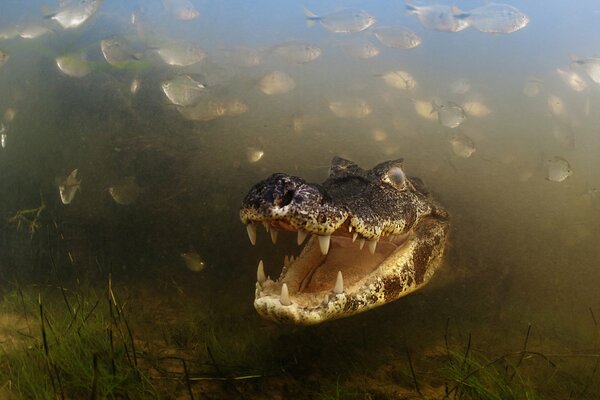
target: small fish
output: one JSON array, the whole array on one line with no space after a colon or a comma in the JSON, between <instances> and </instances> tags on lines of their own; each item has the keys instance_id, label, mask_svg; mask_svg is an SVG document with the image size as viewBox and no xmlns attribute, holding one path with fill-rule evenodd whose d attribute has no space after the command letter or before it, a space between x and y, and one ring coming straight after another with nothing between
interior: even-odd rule
<instances>
[{"instance_id":1,"label":"small fish","mask_svg":"<svg viewBox=\"0 0 600 400\"><path fill-rule=\"evenodd\" d=\"M13 26L5 26L0 28L0 40L5 40L12 39L19 35L18 31L18 27L15 25L11 25Z\"/></svg>"},{"instance_id":2,"label":"small fish","mask_svg":"<svg viewBox=\"0 0 600 400\"><path fill-rule=\"evenodd\" d=\"M456 18L455 16L464 13L458 7L438 4L434 4L429 6L418 6L408 2L404 4L407 12L416 16L422 26L428 29L444 32L458 32L470 26L468 20Z\"/></svg>"},{"instance_id":3,"label":"small fish","mask_svg":"<svg viewBox=\"0 0 600 400\"><path fill-rule=\"evenodd\" d=\"M271 95L283 94L288 92L294 89L296 85L294 80L289 75L284 72L280 71L273 71L263 76L259 83L259 88L264 94Z\"/></svg>"},{"instance_id":4,"label":"small fish","mask_svg":"<svg viewBox=\"0 0 600 400\"><path fill-rule=\"evenodd\" d=\"M363 118L367 116L372 112L371 108L365 100L358 98L345 98L329 102L329 108L336 117L341 118L348 118L359 119Z\"/></svg>"},{"instance_id":5,"label":"small fish","mask_svg":"<svg viewBox=\"0 0 600 400\"><path fill-rule=\"evenodd\" d=\"M191 271L196 272L200 272L204 270L206 266L204 261L200 255L195 251L191 251L189 252L181 253L180 255L184 262L187 268Z\"/></svg>"},{"instance_id":6,"label":"small fish","mask_svg":"<svg viewBox=\"0 0 600 400\"><path fill-rule=\"evenodd\" d=\"M65 29L70 29L78 27L86 21L97 12L104 0L71 0L62 2L59 11L46 17L56 21Z\"/></svg>"},{"instance_id":7,"label":"small fish","mask_svg":"<svg viewBox=\"0 0 600 400\"><path fill-rule=\"evenodd\" d=\"M467 101L462 104L462 107L467 116L475 117L480 118L485 117L491 114L491 110L484 104L478 101Z\"/></svg>"},{"instance_id":8,"label":"small fish","mask_svg":"<svg viewBox=\"0 0 600 400\"><path fill-rule=\"evenodd\" d=\"M455 14L455 18L465 21L474 28L482 32L497 34L506 34L515 32L527 26L529 22L529 17L525 14L515 7L507 4L497 3L489 3L487 4L459 14Z\"/></svg>"},{"instance_id":9,"label":"small fish","mask_svg":"<svg viewBox=\"0 0 600 400\"><path fill-rule=\"evenodd\" d=\"M432 110L436 112L438 117L438 122L443 126L450 128L455 128L462 124L466 119L466 115L462 107L454 102L448 101L440 105L439 105L434 101L432 101Z\"/></svg>"},{"instance_id":10,"label":"small fish","mask_svg":"<svg viewBox=\"0 0 600 400\"><path fill-rule=\"evenodd\" d=\"M378 27L373 29L373 32L376 38L386 47L404 49L411 49L419 46L422 42L421 37L411 30L403 27Z\"/></svg>"},{"instance_id":11,"label":"small fish","mask_svg":"<svg viewBox=\"0 0 600 400\"><path fill-rule=\"evenodd\" d=\"M17 110L14 108L10 107L6 109L4 113L4 120L9 123L13 121L17 113Z\"/></svg>"},{"instance_id":12,"label":"small fish","mask_svg":"<svg viewBox=\"0 0 600 400\"><path fill-rule=\"evenodd\" d=\"M139 61L139 56L135 54L129 42L125 37L118 35L113 35L111 37L101 40L100 45L102 53L106 61L111 65L118 68L123 68L128 66L132 63Z\"/></svg>"},{"instance_id":13,"label":"small fish","mask_svg":"<svg viewBox=\"0 0 600 400\"><path fill-rule=\"evenodd\" d=\"M157 53L166 64L174 66L188 66L202 62L206 57L204 50L199 47L187 42L173 42L155 49Z\"/></svg>"},{"instance_id":14,"label":"small fish","mask_svg":"<svg viewBox=\"0 0 600 400\"><path fill-rule=\"evenodd\" d=\"M170 13L177 19L187 21L195 19L199 17L200 13L189 0L161 0L166 10Z\"/></svg>"},{"instance_id":15,"label":"small fish","mask_svg":"<svg viewBox=\"0 0 600 400\"><path fill-rule=\"evenodd\" d=\"M173 104L181 106L190 106L197 103L207 92L206 86L202 83L193 79L190 75L180 75L173 79L162 82L161 87L166 96Z\"/></svg>"},{"instance_id":16,"label":"small fish","mask_svg":"<svg viewBox=\"0 0 600 400\"><path fill-rule=\"evenodd\" d=\"M8 53L0 49L0 67L3 66L10 57Z\"/></svg>"},{"instance_id":17,"label":"small fish","mask_svg":"<svg viewBox=\"0 0 600 400\"><path fill-rule=\"evenodd\" d=\"M202 102L190 107L179 107L178 110L183 117L189 120L198 121L209 121L223 117L232 117L241 115L248 111L248 106L240 100L235 99L228 101L215 101L209 100Z\"/></svg>"},{"instance_id":18,"label":"small fish","mask_svg":"<svg viewBox=\"0 0 600 400\"><path fill-rule=\"evenodd\" d=\"M0 122L0 144L2 148L6 148L7 130L4 124Z\"/></svg>"},{"instance_id":19,"label":"small fish","mask_svg":"<svg viewBox=\"0 0 600 400\"><path fill-rule=\"evenodd\" d=\"M251 147L247 148L246 154L248 162L253 163L258 162L264 156L264 152L262 149L255 147Z\"/></svg>"},{"instance_id":20,"label":"small fish","mask_svg":"<svg viewBox=\"0 0 600 400\"><path fill-rule=\"evenodd\" d=\"M18 33L21 38L28 39L34 39L40 37L53 31L42 23L40 22L33 22L18 26Z\"/></svg>"},{"instance_id":21,"label":"small fish","mask_svg":"<svg viewBox=\"0 0 600 400\"><path fill-rule=\"evenodd\" d=\"M121 180L119 183L108 188L108 192L116 203L122 205L130 205L134 203L138 198L141 193L141 188L136 184L134 176L130 176Z\"/></svg>"},{"instance_id":22,"label":"small fish","mask_svg":"<svg viewBox=\"0 0 600 400\"><path fill-rule=\"evenodd\" d=\"M468 158L476 151L475 144L471 138L466 135L461 133L457 133L450 137L449 142L453 151L456 156L463 158Z\"/></svg>"},{"instance_id":23,"label":"small fish","mask_svg":"<svg viewBox=\"0 0 600 400\"><path fill-rule=\"evenodd\" d=\"M576 72L564 70L559 68L556 71L560 78L573 90L577 92L581 92L587 90L588 86L587 82L578 74Z\"/></svg>"},{"instance_id":24,"label":"small fish","mask_svg":"<svg viewBox=\"0 0 600 400\"><path fill-rule=\"evenodd\" d=\"M375 128L371 130L371 134L373 138L374 141L379 142L385 141L388 137L388 135L386 131L382 129L378 128Z\"/></svg>"},{"instance_id":25,"label":"small fish","mask_svg":"<svg viewBox=\"0 0 600 400\"><path fill-rule=\"evenodd\" d=\"M315 60L321 56L322 52L321 48L313 44L300 42L289 42L281 44L275 46L271 49L272 53L287 62L295 64L304 64Z\"/></svg>"},{"instance_id":26,"label":"small fish","mask_svg":"<svg viewBox=\"0 0 600 400\"><path fill-rule=\"evenodd\" d=\"M394 71L390 71L382 75L384 82L388 85L397 89L408 91L413 91L417 86L417 82L411 74L405 71L401 70L396 70Z\"/></svg>"},{"instance_id":27,"label":"small fish","mask_svg":"<svg viewBox=\"0 0 600 400\"><path fill-rule=\"evenodd\" d=\"M354 58L363 59L363 60L372 58L377 56L380 54L380 50L368 40L353 40L338 42L344 53L348 56Z\"/></svg>"},{"instance_id":28,"label":"small fish","mask_svg":"<svg viewBox=\"0 0 600 400\"><path fill-rule=\"evenodd\" d=\"M565 117L567 113L566 107L564 101L559 97L555 95L549 95L547 101L548 107L551 114L555 117Z\"/></svg>"},{"instance_id":29,"label":"small fish","mask_svg":"<svg viewBox=\"0 0 600 400\"><path fill-rule=\"evenodd\" d=\"M131 83L130 86L130 91L132 95L135 95L138 91L140 87L141 83L141 80L138 78L134 78Z\"/></svg>"},{"instance_id":30,"label":"small fish","mask_svg":"<svg viewBox=\"0 0 600 400\"><path fill-rule=\"evenodd\" d=\"M573 63L581 66L587 74L592 81L600 85L600 58L583 58L585 59L572 58Z\"/></svg>"},{"instance_id":31,"label":"small fish","mask_svg":"<svg viewBox=\"0 0 600 400\"><path fill-rule=\"evenodd\" d=\"M430 120L437 120L438 118L437 111L434 109L432 101L426 101L422 100L412 99L415 109L416 113L421 117Z\"/></svg>"},{"instance_id":32,"label":"small fish","mask_svg":"<svg viewBox=\"0 0 600 400\"><path fill-rule=\"evenodd\" d=\"M524 94L529 97L534 97L538 96L541 91L543 84L544 83L539 80L535 79L529 79L525 84L523 88L523 94Z\"/></svg>"},{"instance_id":33,"label":"small fish","mask_svg":"<svg viewBox=\"0 0 600 400\"><path fill-rule=\"evenodd\" d=\"M321 16L317 15L305 8L304 13L307 21L307 25L311 26L317 20L324 28L333 33L353 33L360 32L367 29L375 23L376 19L365 11L353 9L345 9Z\"/></svg>"},{"instance_id":34,"label":"small fish","mask_svg":"<svg viewBox=\"0 0 600 400\"><path fill-rule=\"evenodd\" d=\"M77 179L78 169L74 169L68 176L60 179L58 185L60 197L63 204L70 204L74 198L79 189L80 191L81 179Z\"/></svg>"},{"instance_id":35,"label":"small fish","mask_svg":"<svg viewBox=\"0 0 600 400\"><path fill-rule=\"evenodd\" d=\"M547 173L546 179L550 181L557 182L561 182L565 180L573 174L573 172L568 161L562 157L556 156L546 161Z\"/></svg>"},{"instance_id":36,"label":"small fish","mask_svg":"<svg viewBox=\"0 0 600 400\"><path fill-rule=\"evenodd\" d=\"M84 59L83 55L79 54L66 54L55 59L56 64L60 71L66 75L77 78L81 78L87 75L91 72L91 68L89 63Z\"/></svg>"}]
</instances>

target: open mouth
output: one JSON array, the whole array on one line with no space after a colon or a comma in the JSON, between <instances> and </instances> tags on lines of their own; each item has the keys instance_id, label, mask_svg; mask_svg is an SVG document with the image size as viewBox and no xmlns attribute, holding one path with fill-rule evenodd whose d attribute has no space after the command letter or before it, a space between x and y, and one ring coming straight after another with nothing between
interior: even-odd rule
<instances>
[{"instance_id":1,"label":"open mouth","mask_svg":"<svg viewBox=\"0 0 600 400\"><path fill-rule=\"evenodd\" d=\"M387 260L398 258L411 239L412 231L401 235L383 235L377 240L368 240L353 231L352 227L347 221L330 235L313 235L307 240L308 232L300 230L296 230L284 220L261 221L275 244L280 230L293 231L297 232L297 245L306 242L299 256L290 258L286 257L280 276L275 280L265 275L263 261L258 264L255 303L255 307L265 317L281 321L287 317L293 321L300 319L307 324L321 322L322 314L328 314L335 309L344 309L349 298L358 295L371 285L376 284L377 278L388 274L385 270ZM251 221L246 225L250 240L254 245L260 221Z\"/></svg>"}]
</instances>

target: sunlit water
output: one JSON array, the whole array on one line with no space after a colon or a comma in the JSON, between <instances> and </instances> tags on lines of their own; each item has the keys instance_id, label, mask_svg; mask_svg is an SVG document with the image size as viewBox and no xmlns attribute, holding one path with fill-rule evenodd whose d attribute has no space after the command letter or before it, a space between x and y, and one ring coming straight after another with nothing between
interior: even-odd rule
<instances>
[{"instance_id":1,"label":"sunlit water","mask_svg":"<svg viewBox=\"0 0 600 400\"><path fill-rule=\"evenodd\" d=\"M74 30L51 24L53 31L35 39L1 39L0 48L11 56L0 69L0 107L6 129L5 148L0 149L2 237L0 271L6 281L47 282L51 276L67 279L81 276L103 286L108 270L148 288L166 279L199 286L202 293L187 292L191 303L201 297L229 318L252 321L247 327L268 326L264 334L278 337L280 330L260 321L252 308L256 265L261 258L272 277L278 274L284 255L299 252L292 237L282 234L274 247L263 230L252 248L237 214L241 200L251 185L274 172L287 172L317 183L325 179L330 159L337 154L368 168L384 160L404 157L406 172L421 178L450 213L452 228L444 266L429 286L418 293L377 310L312 331L323 346L350 351L367 336L371 353L381 352L381 363L386 363L390 346L403 358L405 346L431 347L443 340L448 319L464 340L471 332L475 345L488 350L519 349L529 323L533 328L531 345L544 349L593 348L594 314L600 317L600 197L593 189L600 187L600 88L570 59L598 56L598 3L594 2L511 2L531 18L528 27L510 34L492 35L469 29L454 34L427 30L397 2L380 1L314 2L193 2L201 16L189 21L176 20L159 1L144 2L146 32L131 24L130 16L137 3L106 0L91 19ZM422 45L410 50L384 47L369 30L346 35L330 33L320 24L307 28L302 7L324 14L343 7L362 8L377 18L376 26L404 26L422 36ZM202 74L211 101L244 103L244 112L203 121L186 120L163 94L160 83L181 73ZM491 111L485 116L468 115L459 128L449 128L415 110L415 101L481 102ZM188 67L167 66L151 48L165 39L190 41L206 51L205 61ZM41 2L4 1L0 7L0 29L31 20L52 22L41 17L57 5ZM104 62L99 41L113 34L123 35L137 47L133 66L118 69ZM298 65L275 55L273 47L294 41L311 43L323 50L316 60ZM55 57L84 50L92 71L80 79L58 71ZM134 204L124 206L114 203L106 188L131 175L143 191ZM370 111L360 118L338 118L330 108L330 102L348 98L363 99ZM282 70L294 80L294 88L269 96L259 89L264 74ZM82 187L70 205L61 204L56 181L78 167ZM7 220L19 210L38 207L44 201L39 228L32 234ZM567 160L574 173L561 183L547 180L547 160L557 156ZM388 86L381 75L393 70L409 71L417 84L411 92ZM345 53L343 43L367 41L379 49L379 56L361 60ZM458 132L469 137L476 150L465 159L455 154L450 142ZM208 266L202 273L187 270L179 253L196 250ZM581 93L571 89L556 72L557 68L578 73L588 86ZM565 111L555 112L548 105L549 96L558 96ZM464 95L451 88L461 78L471 86ZM479 6L481 2L467 1L458 4L464 11ZM307 332L299 330L286 339L293 344ZM140 90L132 95L129 84L138 77ZM532 81L539 93L523 93ZM362 352L349 357L360 363ZM9 109L16 111L14 119L4 113ZM341 334L340 343L329 338Z\"/></svg>"}]
</instances>

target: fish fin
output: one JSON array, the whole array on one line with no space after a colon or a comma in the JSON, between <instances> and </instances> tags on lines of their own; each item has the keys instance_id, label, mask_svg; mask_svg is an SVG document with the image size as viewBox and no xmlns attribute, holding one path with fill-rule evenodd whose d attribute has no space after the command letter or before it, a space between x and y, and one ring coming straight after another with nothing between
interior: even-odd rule
<instances>
[{"instance_id":1,"label":"fish fin","mask_svg":"<svg viewBox=\"0 0 600 400\"><path fill-rule=\"evenodd\" d=\"M304 13L306 20L305 20L307 29L308 28L310 28L314 26L316 21L320 19L320 17L306 8L304 8Z\"/></svg>"},{"instance_id":2,"label":"fish fin","mask_svg":"<svg viewBox=\"0 0 600 400\"><path fill-rule=\"evenodd\" d=\"M406 1L405 4L405 10L410 14L417 14L418 12L417 6L411 2L410 1Z\"/></svg>"}]
</instances>

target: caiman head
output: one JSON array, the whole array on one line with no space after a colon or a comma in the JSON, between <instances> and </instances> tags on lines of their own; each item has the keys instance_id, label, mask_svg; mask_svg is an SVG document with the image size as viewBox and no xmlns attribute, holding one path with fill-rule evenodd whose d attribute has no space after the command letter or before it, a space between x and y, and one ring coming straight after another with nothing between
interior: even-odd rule
<instances>
[{"instance_id":1,"label":"caiman head","mask_svg":"<svg viewBox=\"0 0 600 400\"><path fill-rule=\"evenodd\" d=\"M310 238L297 258L286 261L277 281L265 276L263 265L259 262L254 305L261 316L278 322L302 325L309 325L352 315L395 300L412 292L427 283L441 263L449 225L447 212L433 200L420 179L406 176L402 168L402 159L383 162L370 170L364 170L351 161L336 157L332 162L328 177L323 184L311 184L298 177L277 173L254 185L244 199L239 216L246 226L251 243L255 245L257 226L264 225L275 242L279 230L296 231L299 246L310 234Z\"/></svg>"}]
</instances>

